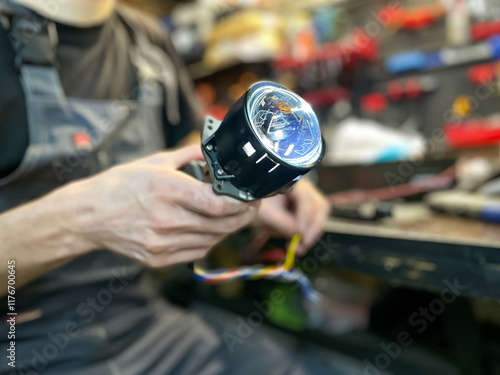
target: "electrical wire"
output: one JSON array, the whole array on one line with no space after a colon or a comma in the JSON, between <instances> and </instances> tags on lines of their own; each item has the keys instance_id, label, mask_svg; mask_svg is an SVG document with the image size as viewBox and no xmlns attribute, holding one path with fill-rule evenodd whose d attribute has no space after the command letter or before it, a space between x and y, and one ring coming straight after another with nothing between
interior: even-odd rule
<instances>
[{"instance_id":1,"label":"electrical wire","mask_svg":"<svg viewBox=\"0 0 500 375\"><path fill-rule=\"evenodd\" d=\"M251 266L239 267L228 269L220 269L211 271L207 271L194 264L194 272L196 280L209 284L218 284L239 278L252 280L261 279L272 279L285 282L297 282L305 298L315 301L320 299L319 293L315 291L307 277L300 270L293 269L295 262L296 251L302 237L298 232L293 237L287 250L285 260L282 265L268 266Z\"/></svg>"}]
</instances>

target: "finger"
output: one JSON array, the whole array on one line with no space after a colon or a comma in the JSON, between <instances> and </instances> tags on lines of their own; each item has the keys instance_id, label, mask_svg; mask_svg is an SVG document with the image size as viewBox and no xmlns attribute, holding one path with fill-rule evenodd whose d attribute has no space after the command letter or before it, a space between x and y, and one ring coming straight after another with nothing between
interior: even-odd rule
<instances>
[{"instance_id":1,"label":"finger","mask_svg":"<svg viewBox=\"0 0 500 375\"><path fill-rule=\"evenodd\" d=\"M318 206L317 207L317 214L316 214L314 219L313 224L317 229L318 227L318 232L316 236L314 237L313 242L317 242L323 233L323 231L325 224L328 219L328 218L330 211L330 207L326 200L322 200Z\"/></svg>"},{"instance_id":2,"label":"finger","mask_svg":"<svg viewBox=\"0 0 500 375\"><path fill-rule=\"evenodd\" d=\"M157 153L151 156L146 159L148 163L158 165L165 166L169 166L178 169L182 167L192 161L204 160L203 153L202 155L201 147L196 145L190 145L192 146L187 146L174 151L164 152Z\"/></svg>"},{"instance_id":3,"label":"finger","mask_svg":"<svg viewBox=\"0 0 500 375\"><path fill-rule=\"evenodd\" d=\"M198 198L200 188L193 188L192 184L207 185L183 175L183 179L193 180L186 183L174 183L171 178L168 191L157 187L155 192L140 200L145 207L151 207L149 221L154 229L160 230L164 229L171 232L228 233L238 229L247 224L256 216L260 201L244 203L233 200L228 200L224 197L215 197L223 202L216 205L206 200ZM201 203L196 204L197 200Z\"/></svg>"},{"instance_id":4,"label":"finger","mask_svg":"<svg viewBox=\"0 0 500 375\"><path fill-rule=\"evenodd\" d=\"M296 220L293 214L283 208L267 204L264 201L259 210L259 219L265 224L275 229L284 235L288 237L292 237L297 231L297 225Z\"/></svg>"},{"instance_id":5,"label":"finger","mask_svg":"<svg viewBox=\"0 0 500 375\"><path fill-rule=\"evenodd\" d=\"M199 145L190 145L192 146L187 146L175 151L171 152L171 160L170 165L177 169L182 167L192 161L204 160L203 154Z\"/></svg>"},{"instance_id":6,"label":"finger","mask_svg":"<svg viewBox=\"0 0 500 375\"><path fill-rule=\"evenodd\" d=\"M256 207L260 204L257 202L243 202L229 197L216 195L213 191L210 184L200 182L186 175L181 178L181 183L176 193L175 201L183 208L202 215L212 217L220 217L229 216L242 213L246 211L251 207Z\"/></svg>"},{"instance_id":7,"label":"finger","mask_svg":"<svg viewBox=\"0 0 500 375\"><path fill-rule=\"evenodd\" d=\"M303 236L303 241L306 243L310 235L308 232L310 227L310 224L313 218L314 214L313 201L308 197L303 196L295 201L296 207L296 218L298 230Z\"/></svg>"},{"instance_id":8,"label":"finger","mask_svg":"<svg viewBox=\"0 0 500 375\"><path fill-rule=\"evenodd\" d=\"M189 248L197 248L206 247L210 248L220 241L224 237L220 234L191 232L173 233L170 230L163 234L161 230L154 231L158 234L157 238L154 243L148 246L148 251L154 255L165 253L172 253Z\"/></svg>"},{"instance_id":9,"label":"finger","mask_svg":"<svg viewBox=\"0 0 500 375\"><path fill-rule=\"evenodd\" d=\"M185 250L173 253L160 254L149 257L145 264L153 268L160 268L172 265L174 264L191 262L205 257L209 251L209 248L203 247L199 248L185 249Z\"/></svg>"},{"instance_id":10,"label":"finger","mask_svg":"<svg viewBox=\"0 0 500 375\"><path fill-rule=\"evenodd\" d=\"M196 230L206 232L225 235L236 231L249 224L255 217L257 213L257 208L254 206L250 206L249 209L242 213L230 216L218 217L207 217L199 216L199 220L197 226L195 226Z\"/></svg>"},{"instance_id":11,"label":"finger","mask_svg":"<svg viewBox=\"0 0 500 375\"><path fill-rule=\"evenodd\" d=\"M318 214L322 215L322 210L319 213L318 210L322 208L323 200L326 205L326 200L310 181L303 179L298 182L296 188L292 191L290 195L296 206L296 214L299 231L303 234L303 242L306 244L310 244L318 234L316 229L315 219Z\"/></svg>"},{"instance_id":12,"label":"finger","mask_svg":"<svg viewBox=\"0 0 500 375\"><path fill-rule=\"evenodd\" d=\"M315 244L319 239L323 233L324 225L328 217L329 211L329 206L326 200L322 199L318 199L315 204L314 214L307 230L307 235L304 240L303 243L306 248L309 248Z\"/></svg>"},{"instance_id":13,"label":"finger","mask_svg":"<svg viewBox=\"0 0 500 375\"><path fill-rule=\"evenodd\" d=\"M302 256L307 253L307 252L310 248L310 246L306 246L302 241L298 246L296 252L298 256Z\"/></svg>"}]
</instances>

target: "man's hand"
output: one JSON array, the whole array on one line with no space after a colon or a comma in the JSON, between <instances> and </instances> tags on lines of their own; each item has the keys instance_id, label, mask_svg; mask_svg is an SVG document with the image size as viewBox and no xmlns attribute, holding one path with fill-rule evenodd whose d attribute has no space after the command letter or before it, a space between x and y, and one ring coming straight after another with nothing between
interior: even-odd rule
<instances>
[{"instance_id":1,"label":"man's hand","mask_svg":"<svg viewBox=\"0 0 500 375\"><path fill-rule=\"evenodd\" d=\"M191 161L203 159L199 146L189 146L176 151L160 153L131 163L115 167L94 177L71 185L58 191L59 200L75 199L82 203L75 214L76 224L67 229L92 244L92 249L108 249L140 260L152 267L163 267L174 263L191 261L204 257L210 249L226 235L246 225L253 219L257 212L258 203L243 203L230 198L214 195L210 184L203 183L180 171L180 168Z\"/></svg>"},{"instance_id":2,"label":"man's hand","mask_svg":"<svg viewBox=\"0 0 500 375\"><path fill-rule=\"evenodd\" d=\"M226 235L248 224L256 216L258 203L244 203L228 198L214 195L209 184L201 182L178 170L190 161L202 159L200 146L191 146L174 151L159 153L135 162L115 167L98 175L66 185L41 198L0 214L0 263L5 264L12 259L20 260L16 265L16 287L21 286L81 255L97 249L108 249L140 260L151 267L161 267L180 262L188 262L202 257ZM0 278L7 279L7 267L0 271ZM7 293L6 282L0 289L0 297Z\"/></svg>"},{"instance_id":3,"label":"man's hand","mask_svg":"<svg viewBox=\"0 0 500 375\"><path fill-rule=\"evenodd\" d=\"M326 221L330 208L327 200L314 186L311 182L306 179L300 179L290 193L283 195L279 195L262 200L258 215L261 222L288 237L292 237L297 232L302 233L303 237L298 249L298 253L302 255L309 248L317 242L322 234L324 222Z\"/></svg>"}]
</instances>

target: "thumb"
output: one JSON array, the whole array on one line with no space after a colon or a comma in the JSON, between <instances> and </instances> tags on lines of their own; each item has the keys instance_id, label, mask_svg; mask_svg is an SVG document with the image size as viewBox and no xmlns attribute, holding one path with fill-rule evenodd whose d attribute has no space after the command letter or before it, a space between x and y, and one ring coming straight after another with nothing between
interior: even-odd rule
<instances>
[{"instance_id":1,"label":"thumb","mask_svg":"<svg viewBox=\"0 0 500 375\"><path fill-rule=\"evenodd\" d=\"M190 146L186 146L172 152L169 156L169 164L177 169L182 167L190 162L195 161L204 160L204 157L200 145L192 145Z\"/></svg>"},{"instance_id":2,"label":"thumb","mask_svg":"<svg viewBox=\"0 0 500 375\"><path fill-rule=\"evenodd\" d=\"M200 145L192 145L177 149L172 151L162 152L155 154L145 159L149 164L153 164L163 166L169 166L178 169L184 166L190 162L200 160L204 160Z\"/></svg>"}]
</instances>

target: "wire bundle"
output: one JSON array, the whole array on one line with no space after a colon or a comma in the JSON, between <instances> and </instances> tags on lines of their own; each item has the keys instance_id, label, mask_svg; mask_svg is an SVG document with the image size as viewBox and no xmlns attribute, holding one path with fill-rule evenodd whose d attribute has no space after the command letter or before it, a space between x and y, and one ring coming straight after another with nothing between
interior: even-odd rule
<instances>
[{"instance_id":1,"label":"wire bundle","mask_svg":"<svg viewBox=\"0 0 500 375\"><path fill-rule=\"evenodd\" d=\"M195 278L200 281L210 284L217 284L229 281L237 278L253 280L260 279L273 279L286 282L297 282L300 286L302 292L307 299L315 301L319 299L319 294L313 288L308 278L301 272L293 268L295 261L296 250L301 239L301 235L297 233L293 237L287 250L285 261L282 265L270 266L249 266L226 269L221 269L208 272L195 265L194 268Z\"/></svg>"}]
</instances>

